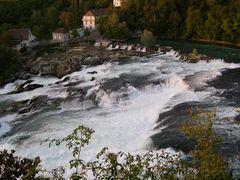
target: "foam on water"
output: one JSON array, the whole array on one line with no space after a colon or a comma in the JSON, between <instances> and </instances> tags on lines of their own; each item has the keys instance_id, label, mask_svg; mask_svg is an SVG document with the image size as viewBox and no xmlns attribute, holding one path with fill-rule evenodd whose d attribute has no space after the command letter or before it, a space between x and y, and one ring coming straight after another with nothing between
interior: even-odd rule
<instances>
[{"instance_id":1,"label":"foam on water","mask_svg":"<svg viewBox=\"0 0 240 180\"><path fill-rule=\"evenodd\" d=\"M13 115L7 115L0 118L0 137L10 131L11 127L10 127L9 123L15 119L17 115L15 114L11 114Z\"/></svg>"},{"instance_id":2,"label":"foam on water","mask_svg":"<svg viewBox=\"0 0 240 180\"><path fill-rule=\"evenodd\" d=\"M40 145L40 141L49 138L60 138L64 137L80 124L94 129L95 133L88 147L84 149L82 155L87 161L95 159L95 155L104 147L108 147L112 151L122 151L135 153L144 150L151 142L149 136L155 132L153 130L160 113L166 110L166 107L171 108L180 103L190 101L203 101L212 95L213 89L207 89L203 91L194 92L184 80L186 76L195 74L200 72L204 75L198 77L198 81L203 83L220 75L223 68L235 68L240 67L239 64L230 64L217 60L192 64L181 62L175 58L176 52L171 52L166 55L159 55L148 58L140 58L134 57L131 62L123 63L113 62L93 67L85 67L81 71L70 74L63 78L69 77L69 81L64 82L62 85L50 85L58 81L55 79L43 79L35 76L34 81L44 85L44 88L40 88L33 91L16 95L5 95L1 98L18 100L32 97L38 95L46 94L52 98L68 96L64 87L67 83L80 82L76 87L80 88L84 87L87 88L86 101L81 102L75 101L68 103L63 103L63 110L45 115L43 124L36 131L20 132L23 134L16 134L10 137L4 138L4 143L12 147L16 148L19 154L24 156L31 157L40 156L42 160L43 164L46 168L53 168L61 165L66 166L71 157L70 152L63 147L53 147L49 149L47 144ZM118 78L120 81L121 75L127 75L134 77L138 77L142 85L140 88L130 83L125 87L120 87L116 90L103 89L101 85L110 80L116 79L113 83L118 84ZM97 105L90 103L88 98L94 94ZM30 136L19 144L15 141L23 136ZM42 117L33 117L36 122L42 120ZM93 76L95 81L90 81ZM98 73L89 73L94 71ZM6 92L9 90L1 90Z\"/></svg>"},{"instance_id":3,"label":"foam on water","mask_svg":"<svg viewBox=\"0 0 240 180\"><path fill-rule=\"evenodd\" d=\"M12 92L14 90L15 90L16 87L20 84L26 82L25 80L18 80L12 83L6 84L4 87L0 88L0 95L6 94Z\"/></svg>"}]
</instances>

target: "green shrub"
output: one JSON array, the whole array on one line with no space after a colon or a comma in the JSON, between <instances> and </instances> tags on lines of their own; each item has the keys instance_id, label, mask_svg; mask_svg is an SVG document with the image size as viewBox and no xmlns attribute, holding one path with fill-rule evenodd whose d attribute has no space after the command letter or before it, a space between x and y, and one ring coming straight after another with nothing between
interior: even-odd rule
<instances>
[{"instance_id":1,"label":"green shrub","mask_svg":"<svg viewBox=\"0 0 240 180\"><path fill-rule=\"evenodd\" d=\"M181 126L181 130L187 137L196 141L196 149L190 152L193 159L192 163L192 167L197 170L197 179L232 179L229 175L228 169L228 165L224 159L224 157L216 151L215 147L217 143L221 140L217 135L213 127L213 122L216 116L215 112L206 112L198 110L198 112L195 112L189 109L189 113L192 120L186 122Z\"/></svg>"},{"instance_id":2,"label":"green shrub","mask_svg":"<svg viewBox=\"0 0 240 180\"><path fill-rule=\"evenodd\" d=\"M20 70L20 64L18 52L10 48L6 47L8 46L0 45L0 82L6 80L12 76L13 76L13 74Z\"/></svg>"},{"instance_id":3,"label":"green shrub","mask_svg":"<svg viewBox=\"0 0 240 180\"><path fill-rule=\"evenodd\" d=\"M23 158L13 155L16 153L13 150L9 152L6 150L3 151L0 151L0 179L15 179L19 178L24 179L33 179L40 170L40 158L38 157L32 160L31 159Z\"/></svg>"},{"instance_id":4,"label":"green shrub","mask_svg":"<svg viewBox=\"0 0 240 180\"><path fill-rule=\"evenodd\" d=\"M144 30L141 36L141 42L147 47L153 47L155 45L156 41L156 39L151 31L145 30Z\"/></svg>"},{"instance_id":5,"label":"green shrub","mask_svg":"<svg viewBox=\"0 0 240 180\"><path fill-rule=\"evenodd\" d=\"M199 55L198 54L198 52L196 48L195 47L192 51L192 54L195 56Z\"/></svg>"}]
</instances>

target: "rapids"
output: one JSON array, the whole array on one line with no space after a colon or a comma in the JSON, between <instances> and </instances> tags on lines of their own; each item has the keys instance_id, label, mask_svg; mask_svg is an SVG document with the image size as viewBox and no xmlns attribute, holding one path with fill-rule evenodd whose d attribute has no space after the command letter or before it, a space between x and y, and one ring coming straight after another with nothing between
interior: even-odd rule
<instances>
[{"instance_id":1,"label":"rapids","mask_svg":"<svg viewBox=\"0 0 240 180\"><path fill-rule=\"evenodd\" d=\"M120 151L135 153L140 152L149 147L160 148L169 148L173 151L184 151L185 141L181 141L180 135L172 133L182 119L186 118L184 112L187 106L194 106L199 105L211 108L216 107L219 120L215 125L220 134L225 134L228 140L225 149L231 147L239 148L239 144L230 145L233 138L236 142L240 142L239 125L233 122L220 120L224 117L234 117L238 115L236 104L228 102L226 97L222 96L223 92L228 91L223 87L219 88L213 85L215 80L222 76L223 72L240 68L240 64L227 63L219 59L214 59L208 62L202 61L195 64L190 64L179 60L173 51L166 54L155 54L150 57L135 57L118 61L113 61L102 65L90 67L84 67L81 71L75 72L60 79L52 77L46 77L36 76L31 78L32 83L45 85L44 87L29 91L16 94L9 94L20 84L26 81L18 80L0 89L0 105L2 109L0 116L0 139L1 149L16 149L18 154L29 158L39 156L41 157L43 166L49 170L58 166L66 166L71 157L71 153L64 146L48 148L48 144L40 144L40 142L48 138L61 138L67 136L79 124L92 128L95 132L88 147L83 150L82 156L87 161L94 160L96 155L104 146L115 152ZM41 105L29 112L19 114L18 111L9 113L4 108L21 101L30 101L39 96L47 96L47 103L52 108L47 108ZM239 162L231 155L231 161L235 164ZM176 139L178 142L176 147Z\"/></svg>"}]
</instances>

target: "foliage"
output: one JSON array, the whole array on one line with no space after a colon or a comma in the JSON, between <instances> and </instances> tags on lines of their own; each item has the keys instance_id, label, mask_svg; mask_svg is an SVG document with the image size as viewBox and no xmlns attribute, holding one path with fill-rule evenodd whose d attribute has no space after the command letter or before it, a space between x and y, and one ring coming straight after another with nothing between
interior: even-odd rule
<instances>
[{"instance_id":1,"label":"foliage","mask_svg":"<svg viewBox=\"0 0 240 180\"><path fill-rule=\"evenodd\" d=\"M188 162L182 160L179 154L174 155L163 152L155 152L150 150L144 153L134 155L129 153L119 152L117 153L109 152L107 148L103 148L101 152L97 154L97 158L95 162L85 163L80 157L82 148L89 143L93 130L82 126L74 130L73 134L69 135L68 137L56 142L57 145L65 142L68 148L73 148L73 160L70 161L71 168L75 168L76 170L72 177L74 179L85 178L87 179L90 173L95 179L172 179L176 179L180 177L187 179L231 179L227 170L228 166L223 157L215 151L215 146L219 141L220 139L217 135L213 127L213 120L215 116L215 113L205 112L197 113L189 110L191 121L184 123L180 129L188 138L196 140L196 146L195 150L191 151L192 161ZM84 144L80 144L82 140Z\"/></svg>"},{"instance_id":2,"label":"foliage","mask_svg":"<svg viewBox=\"0 0 240 180\"><path fill-rule=\"evenodd\" d=\"M215 40L221 41L238 42L240 39L239 24L240 12L239 14L240 2L234 0L224 1L204 1L182 0L141 0L143 1L135 0L127 0L123 5L123 7L116 11L121 21L125 21L127 24L129 29L133 31L147 29L151 31L159 37L164 38L175 38Z\"/></svg>"},{"instance_id":3,"label":"foliage","mask_svg":"<svg viewBox=\"0 0 240 180\"><path fill-rule=\"evenodd\" d=\"M70 12L63 11L59 16L60 21L63 26L68 29L70 29L70 28L73 24L73 14Z\"/></svg>"},{"instance_id":4,"label":"foliage","mask_svg":"<svg viewBox=\"0 0 240 180\"><path fill-rule=\"evenodd\" d=\"M9 152L6 150L2 151L0 151L0 179L15 179L20 178L24 180L31 179L33 179L39 171L40 169L40 158L38 157L32 160L31 159L23 158L16 156L15 155L15 151L13 151L13 150Z\"/></svg>"},{"instance_id":5,"label":"foliage","mask_svg":"<svg viewBox=\"0 0 240 180\"><path fill-rule=\"evenodd\" d=\"M20 63L18 58L18 54L17 51L16 51L11 48L6 47L8 46L0 45L0 82L7 79L11 77L11 75L18 71L20 67Z\"/></svg>"},{"instance_id":6,"label":"foliage","mask_svg":"<svg viewBox=\"0 0 240 180\"><path fill-rule=\"evenodd\" d=\"M107 0L96 0L95 3L95 7L98 8L106 8L110 6L111 5L111 1Z\"/></svg>"},{"instance_id":7,"label":"foliage","mask_svg":"<svg viewBox=\"0 0 240 180\"><path fill-rule=\"evenodd\" d=\"M113 39L126 39L128 36L128 30L126 22L120 22L120 20L117 14L116 13L112 13L111 15L106 18L100 20L100 32L106 36Z\"/></svg>"},{"instance_id":8,"label":"foliage","mask_svg":"<svg viewBox=\"0 0 240 180\"><path fill-rule=\"evenodd\" d=\"M84 30L84 36L89 36L91 33L89 29L87 28L85 29Z\"/></svg>"},{"instance_id":9,"label":"foliage","mask_svg":"<svg viewBox=\"0 0 240 180\"><path fill-rule=\"evenodd\" d=\"M78 128L74 129L73 133L67 136L67 137L60 140L52 140L50 144L50 146L53 141L58 146L63 143L65 143L67 148L72 150L72 154L73 158L69 163L70 163L70 169L75 169L75 171L72 175L71 178L74 179L78 179L87 178L88 167L89 167L88 163L85 163L80 157L82 149L83 148L87 145L88 145L92 135L95 132L91 129L83 126L79 126Z\"/></svg>"},{"instance_id":10,"label":"foliage","mask_svg":"<svg viewBox=\"0 0 240 180\"><path fill-rule=\"evenodd\" d=\"M119 30L119 32L109 32L109 29L105 29L104 35L106 31L111 36L113 34L126 33L128 28L131 31L147 29L151 31L157 36L163 38L176 38L212 40L225 41L239 43L240 41L240 2L235 0L222 1L213 1L207 0L203 1L189 0L126 0L121 8L109 8L114 10L110 11L110 15L117 14L120 24L123 23L121 27L123 31ZM109 0L53 0L49 1L29 0L19 0L17 1L11 1L3 3L0 3L0 31L7 31L6 27L23 28L33 28L35 25L35 29L47 29L48 37L51 35L51 31L60 25L70 29L79 27L82 23L81 20L84 13L91 9L110 7L112 2ZM33 21L32 17L36 16L37 21ZM114 30L112 31L117 31L119 27ZM58 18L61 13L61 19ZM41 31L41 33L46 33L45 31Z\"/></svg>"},{"instance_id":11,"label":"foliage","mask_svg":"<svg viewBox=\"0 0 240 180\"><path fill-rule=\"evenodd\" d=\"M196 48L195 47L192 51L192 54L195 56L199 55L198 54L198 52Z\"/></svg>"},{"instance_id":12,"label":"foliage","mask_svg":"<svg viewBox=\"0 0 240 180\"><path fill-rule=\"evenodd\" d=\"M192 121L185 122L181 127L181 131L188 137L195 140L197 145L196 144L196 149L191 152L192 158L193 158L192 163L193 168L197 170L197 179L231 179L228 171L228 166L224 159L224 157L217 153L215 147L216 143L217 143L221 140L217 135L213 127L213 122L216 115L214 112L205 112L201 111L200 113L193 112L192 109L189 109L189 113Z\"/></svg>"},{"instance_id":13,"label":"foliage","mask_svg":"<svg viewBox=\"0 0 240 180\"><path fill-rule=\"evenodd\" d=\"M11 39L12 39L9 32L7 31L2 32L4 33L0 33L0 44L5 45L10 45L11 43Z\"/></svg>"},{"instance_id":14,"label":"foliage","mask_svg":"<svg viewBox=\"0 0 240 180\"><path fill-rule=\"evenodd\" d=\"M180 176L187 177L194 176L194 171L188 168L185 163L183 163L180 159L179 155L173 155L163 151L161 152L154 152L150 150L143 154L139 155L133 155L129 153L120 152L116 153L109 152L107 148L104 148L97 156L97 161L93 164L92 169L94 177L98 179L134 179L138 180L143 179L175 179Z\"/></svg>"},{"instance_id":15,"label":"foliage","mask_svg":"<svg viewBox=\"0 0 240 180\"><path fill-rule=\"evenodd\" d=\"M71 33L72 36L76 38L79 37L79 33L78 33L77 29L73 29Z\"/></svg>"},{"instance_id":16,"label":"foliage","mask_svg":"<svg viewBox=\"0 0 240 180\"><path fill-rule=\"evenodd\" d=\"M109 0L73 0L52 0L48 1L38 0L18 0L16 1L12 1L0 2L0 34L7 32L8 29L13 28L31 28L33 33L38 39L42 39L46 40L50 38L52 33L56 28L60 26L64 27L68 29L74 29L79 28L82 22L81 21L83 15L90 9L109 7L111 3Z\"/></svg>"},{"instance_id":17,"label":"foliage","mask_svg":"<svg viewBox=\"0 0 240 180\"><path fill-rule=\"evenodd\" d=\"M154 46L156 42L156 39L151 31L145 30L144 30L141 36L141 41L145 46L150 47Z\"/></svg>"},{"instance_id":18,"label":"foliage","mask_svg":"<svg viewBox=\"0 0 240 180\"><path fill-rule=\"evenodd\" d=\"M59 13L57 9L58 8L53 7L49 7L47 10L47 13L45 19L47 25L50 29L52 31L58 26L59 18L58 20Z\"/></svg>"},{"instance_id":19,"label":"foliage","mask_svg":"<svg viewBox=\"0 0 240 180\"><path fill-rule=\"evenodd\" d=\"M75 169L74 173L72 174L71 179L87 179L89 174L98 179L157 179L161 178L170 179L176 178L179 176L189 177L192 176L193 178L195 172L190 168L181 160L179 155L172 155L163 151L159 153L158 152L148 151L140 155L133 155L129 153L119 152L117 153L109 152L107 148L103 148L100 153L97 154L97 160L93 162L86 163L80 157L82 149L88 144L94 131L92 129L82 126L77 127L79 128L74 129L73 133L66 137L60 140L51 140L50 145L54 142L57 146L65 142L67 148L71 149L73 158L70 162L70 169ZM62 178L64 174L64 169L61 167L52 171L54 177Z\"/></svg>"}]
</instances>

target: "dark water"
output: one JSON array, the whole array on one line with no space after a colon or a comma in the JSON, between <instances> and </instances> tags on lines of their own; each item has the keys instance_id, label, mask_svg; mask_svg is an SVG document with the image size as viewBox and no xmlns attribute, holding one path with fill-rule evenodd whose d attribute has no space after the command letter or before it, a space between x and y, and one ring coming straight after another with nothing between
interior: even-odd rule
<instances>
[{"instance_id":1,"label":"dark water","mask_svg":"<svg viewBox=\"0 0 240 180\"><path fill-rule=\"evenodd\" d=\"M195 48L197 49L199 53L207 55L214 58L219 58L223 59L227 62L231 62L240 63L240 49L238 48L228 47L224 46L220 46L209 44L192 43L186 42L175 41L159 40L158 43L163 46L170 46L176 49L177 49L188 52L193 52L191 51Z\"/></svg>"}]
</instances>

